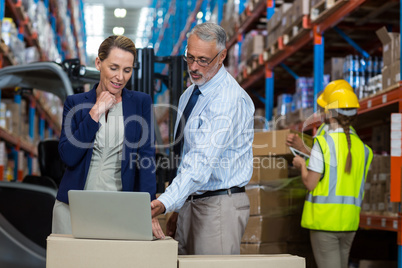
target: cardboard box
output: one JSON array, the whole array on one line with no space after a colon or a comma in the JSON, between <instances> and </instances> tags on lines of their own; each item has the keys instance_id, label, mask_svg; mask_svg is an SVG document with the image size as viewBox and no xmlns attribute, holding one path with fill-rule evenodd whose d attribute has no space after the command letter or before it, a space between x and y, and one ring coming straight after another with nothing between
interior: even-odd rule
<instances>
[{"instance_id":1,"label":"cardboard box","mask_svg":"<svg viewBox=\"0 0 402 268\"><path fill-rule=\"evenodd\" d=\"M253 157L253 173L251 178L249 184L265 184L270 181L279 179L288 178L288 164L286 159L279 157Z\"/></svg>"},{"instance_id":2,"label":"cardboard box","mask_svg":"<svg viewBox=\"0 0 402 268\"><path fill-rule=\"evenodd\" d=\"M240 249L240 253L243 254L280 254L287 253L287 243L285 242L278 242L276 243L241 243Z\"/></svg>"},{"instance_id":3,"label":"cardboard box","mask_svg":"<svg viewBox=\"0 0 402 268\"><path fill-rule=\"evenodd\" d=\"M395 61L394 61L391 66L391 82L393 85L399 83L400 79L400 61L399 59Z\"/></svg>"},{"instance_id":4,"label":"cardboard box","mask_svg":"<svg viewBox=\"0 0 402 268\"><path fill-rule=\"evenodd\" d=\"M258 186L256 185L251 187L247 187L246 192L249 198L250 202L250 215L254 216L255 215L275 216L279 216L288 214L289 206L289 198L286 190L275 190L274 188L267 186Z\"/></svg>"},{"instance_id":5,"label":"cardboard box","mask_svg":"<svg viewBox=\"0 0 402 268\"><path fill-rule=\"evenodd\" d=\"M324 69L324 73L326 74L330 74L331 81L341 79L343 79L343 67L345 59L346 58L338 57L333 57L325 63Z\"/></svg>"},{"instance_id":6,"label":"cardboard box","mask_svg":"<svg viewBox=\"0 0 402 268\"><path fill-rule=\"evenodd\" d=\"M304 143L307 147L312 148L313 142L312 137L306 134L295 131L288 129L283 130L279 130L266 132L259 132L254 134L253 148L253 152L254 156L265 156L286 155L290 155L292 154L289 148L286 143L287 136L291 133L295 133L299 135L302 139Z\"/></svg>"},{"instance_id":7,"label":"cardboard box","mask_svg":"<svg viewBox=\"0 0 402 268\"><path fill-rule=\"evenodd\" d=\"M278 217L254 216L250 216L250 217L243 236L241 242L246 243L255 243L278 242L286 242L288 238L289 234L289 224L291 220L290 216Z\"/></svg>"},{"instance_id":8,"label":"cardboard box","mask_svg":"<svg viewBox=\"0 0 402 268\"><path fill-rule=\"evenodd\" d=\"M120 267L144 267L155 268L166 267L177 268L178 242L169 237L163 240L147 241L117 240L76 239L69 235L59 235L51 234L47 240L47 246L46 267L51 268L55 267L60 268L64 267L69 268L73 267L77 268L81 267L85 268L92 267L101 268Z\"/></svg>"},{"instance_id":9,"label":"cardboard box","mask_svg":"<svg viewBox=\"0 0 402 268\"><path fill-rule=\"evenodd\" d=\"M296 214L301 213L304 202L306 190L294 188L287 187L284 185L278 187L274 185L248 185L246 188L246 192L249 198L250 202L250 215L253 216L260 215L273 217L276 216L282 216ZM284 183L287 183L287 180L284 180Z\"/></svg>"},{"instance_id":10,"label":"cardboard box","mask_svg":"<svg viewBox=\"0 0 402 268\"><path fill-rule=\"evenodd\" d=\"M392 86L393 82L392 84L391 70L391 66L388 66L384 65L384 67L382 69L382 88L383 90L388 88L388 87Z\"/></svg>"},{"instance_id":11,"label":"cardboard box","mask_svg":"<svg viewBox=\"0 0 402 268\"><path fill-rule=\"evenodd\" d=\"M178 257L178 268L206 268L204 267L213 268L242 268L246 267L261 268L275 267L276 268L286 268L290 267L295 268L305 268L305 260L304 258L287 254L280 254L276 255L205 255L204 256L198 255L183 255Z\"/></svg>"},{"instance_id":12,"label":"cardboard box","mask_svg":"<svg viewBox=\"0 0 402 268\"><path fill-rule=\"evenodd\" d=\"M374 153L381 154L385 152L389 152L391 144L391 141L390 136L391 136L390 129L389 125L383 125L381 126L373 127L372 132L371 143L371 147ZM374 172L377 173L389 173L389 171L385 171L383 172ZM387 165L383 167L390 167L390 164L387 164ZM388 161L390 161L389 158L388 156Z\"/></svg>"},{"instance_id":13,"label":"cardboard box","mask_svg":"<svg viewBox=\"0 0 402 268\"><path fill-rule=\"evenodd\" d=\"M389 66L394 62L400 58L400 52L398 53L400 45L400 34L398 33L389 33L386 28L385 26L376 31L376 33L383 45L383 60L384 66Z\"/></svg>"}]
</instances>

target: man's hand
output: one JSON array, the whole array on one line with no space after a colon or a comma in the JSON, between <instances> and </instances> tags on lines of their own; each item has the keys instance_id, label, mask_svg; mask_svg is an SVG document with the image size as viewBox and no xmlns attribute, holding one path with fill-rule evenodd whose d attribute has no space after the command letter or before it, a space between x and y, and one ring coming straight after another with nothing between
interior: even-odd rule
<instances>
[{"instance_id":1,"label":"man's hand","mask_svg":"<svg viewBox=\"0 0 402 268\"><path fill-rule=\"evenodd\" d=\"M165 236L162 230L158 219L156 218L152 218L152 228L153 234L156 238L160 239L164 239L165 237Z\"/></svg>"},{"instance_id":2,"label":"man's hand","mask_svg":"<svg viewBox=\"0 0 402 268\"><path fill-rule=\"evenodd\" d=\"M169 218L167 222L166 229L166 231L167 235L174 238L176 231L177 224L178 214L177 212L174 212Z\"/></svg>"},{"instance_id":3,"label":"man's hand","mask_svg":"<svg viewBox=\"0 0 402 268\"><path fill-rule=\"evenodd\" d=\"M161 201L154 199L151 203L151 210L152 218L154 218L161 214L165 212L165 207Z\"/></svg>"}]
</instances>

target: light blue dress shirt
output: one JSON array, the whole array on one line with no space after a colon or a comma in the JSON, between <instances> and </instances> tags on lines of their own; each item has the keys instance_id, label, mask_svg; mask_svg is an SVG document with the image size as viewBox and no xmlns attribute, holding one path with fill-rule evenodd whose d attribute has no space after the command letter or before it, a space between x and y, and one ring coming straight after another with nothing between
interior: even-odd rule
<instances>
[{"instance_id":1,"label":"light blue dress shirt","mask_svg":"<svg viewBox=\"0 0 402 268\"><path fill-rule=\"evenodd\" d=\"M231 75L222 66L218 72L210 81L199 87L201 93L184 129L184 141L182 157L175 179L162 195L157 199L165 205L166 212L177 211L182 207L189 195L196 194L201 194L206 191L225 189L235 186L241 187L247 184L251 178L253 157L252 146L254 134L254 105L250 97ZM180 98L175 129L177 131L178 122L195 86L191 85Z\"/></svg>"}]
</instances>

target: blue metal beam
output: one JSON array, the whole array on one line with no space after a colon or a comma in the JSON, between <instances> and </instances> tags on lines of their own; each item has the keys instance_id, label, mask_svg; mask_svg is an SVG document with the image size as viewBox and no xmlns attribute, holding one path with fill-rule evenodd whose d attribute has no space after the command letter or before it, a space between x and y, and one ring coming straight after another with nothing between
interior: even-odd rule
<instances>
[{"instance_id":1,"label":"blue metal beam","mask_svg":"<svg viewBox=\"0 0 402 268\"><path fill-rule=\"evenodd\" d=\"M274 15L275 11L275 0L268 0L267 3L267 18L268 20Z\"/></svg>"},{"instance_id":2,"label":"blue metal beam","mask_svg":"<svg viewBox=\"0 0 402 268\"><path fill-rule=\"evenodd\" d=\"M364 50L345 33L342 30L335 26L333 28L340 36L354 48L365 58L369 58L370 57L369 53L368 53Z\"/></svg>"},{"instance_id":3,"label":"blue metal beam","mask_svg":"<svg viewBox=\"0 0 402 268\"><path fill-rule=\"evenodd\" d=\"M294 71L289 68L291 67L289 67L283 63L280 63L280 66L285 69L288 73L294 77L295 80L296 78L296 81L299 77Z\"/></svg>"},{"instance_id":4,"label":"blue metal beam","mask_svg":"<svg viewBox=\"0 0 402 268\"><path fill-rule=\"evenodd\" d=\"M221 23L223 16L223 12L224 0L218 0L218 24L222 24Z\"/></svg>"},{"instance_id":5,"label":"blue metal beam","mask_svg":"<svg viewBox=\"0 0 402 268\"><path fill-rule=\"evenodd\" d=\"M268 69L268 67L264 67L266 68L265 83L265 112L266 120L271 122L273 114L274 94L274 74L272 70Z\"/></svg>"},{"instance_id":6,"label":"blue metal beam","mask_svg":"<svg viewBox=\"0 0 402 268\"><path fill-rule=\"evenodd\" d=\"M239 15L242 14L245 9L246 0L239 0Z\"/></svg>"},{"instance_id":7,"label":"blue metal beam","mask_svg":"<svg viewBox=\"0 0 402 268\"><path fill-rule=\"evenodd\" d=\"M3 20L5 13L5 7L6 3L5 5L5 0L0 0L0 21L4 21Z\"/></svg>"},{"instance_id":8,"label":"blue metal beam","mask_svg":"<svg viewBox=\"0 0 402 268\"><path fill-rule=\"evenodd\" d=\"M324 63L324 37L323 37L321 32L317 32L317 27L314 27L314 112L318 111L317 110L317 97L320 91L322 91L323 85Z\"/></svg>"}]
</instances>

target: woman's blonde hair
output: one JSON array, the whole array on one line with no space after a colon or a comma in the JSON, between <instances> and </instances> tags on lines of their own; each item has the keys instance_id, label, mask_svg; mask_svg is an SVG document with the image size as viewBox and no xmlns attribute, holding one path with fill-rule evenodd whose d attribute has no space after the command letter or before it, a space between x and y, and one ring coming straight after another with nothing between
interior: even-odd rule
<instances>
[{"instance_id":1,"label":"woman's blonde hair","mask_svg":"<svg viewBox=\"0 0 402 268\"><path fill-rule=\"evenodd\" d=\"M134 57L134 59L133 66L136 59L136 49L135 45L132 41L132 40L127 37L120 35L112 35L105 39L101 44L98 50L98 56L101 61L105 60L109 55L112 48L118 48L131 53Z\"/></svg>"}]
</instances>

